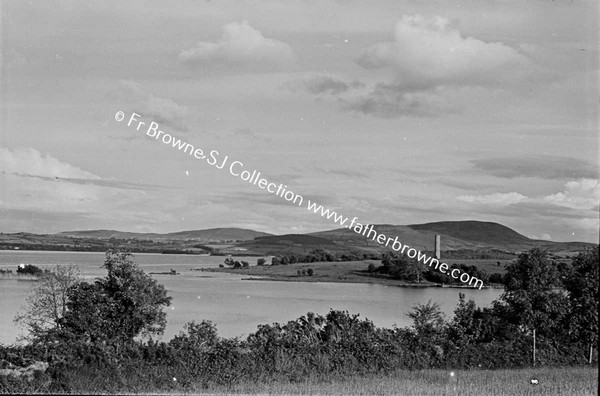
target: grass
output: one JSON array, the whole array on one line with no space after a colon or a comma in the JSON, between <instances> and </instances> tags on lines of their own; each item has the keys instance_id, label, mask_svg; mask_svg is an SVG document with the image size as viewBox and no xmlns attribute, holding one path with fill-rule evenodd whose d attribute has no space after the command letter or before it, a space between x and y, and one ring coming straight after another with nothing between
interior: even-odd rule
<instances>
[{"instance_id":1,"label":"grass","mask_svg":"<svg viewBox=\"0 0 600 396\"><path fill-rule=\"evenodd\" d=\"M234 269L232 268L218 268L204 269L205 271L233 273L240 275L247 275L251 277L259 277L265 280L292 281L307 282L331 282L354 283L373 283L391 285L406 285L410 283L375 274L371 275L365 271L370 263L372 263L377 266L381 265L381 260L366 260L362 261L334 262L298 263L284 265L270 266L252 266L245 268ZM314 271L314 276L298 276L296 271L304 269L307 270L311 267Z\"/></svg>"},{"instance_id":2,"label":"grass","mask_svg":"<svg viewBox=\"0 0 600 396\"><path fill-rule=\"evenodd\" d=\"M513 260L487 259L445 259L443 261L450 265L455 264L459 264L474 265L478 267L478 269L483 270L490 275L496 273L503 274L507 272L505 267L513 262ZM500 266L496 265L500 261Z\"/></svg>"},{"instance_id":3,"label":"grass","mask_svg":"<svg viewBox=\"0 0 600 396\"><path fill-rule=\"evenodd\" d=\"M236 269L230 268L218 268L202 269L205 271L231 273L248 276L253 280L268 280L306 282L362 283L379 284L390 286L412 286L417 287L438 286L425 280L419 284L393 279L386 275L378 274L369 274L366 270L372 262L376 267L381 265L381 260L364 260L362 261L334 262L300 263L272 266L259 266L253 265L249 267ZM498 267L495 260L448 260L448 265L455 262L464 264L480 266L484 264L494 270L488 273L501 271L506 272L503 266ZM296 271L311 268L315 271L313 276L298 276Z\"/></svg>"},{"instance_id":4,"label":"grass","mask_svg":"<svg viewBox=\"0 0 600 396\"><path fill-rule=\"evenodd\" d=\"M192 384L184 390L172 389L170 394L243 394L296 395L427 395L435 396L446 395L476 396L485 395L513 396L520 395L597 395L598 383L597 368L552 368L488 371L484 370L456 371L452 377L449 370L400 371L389 375L360 376L342 377L325 380L308 379L301 382L242 383L229 387L206 389L197 384ZM139 389L135 390L141 393L153 393L152 389ZM538 386L530 383L532 377L539 380ZM89 392L89 388L72 390L76 391Z\"/></svg>"}]
</instances>

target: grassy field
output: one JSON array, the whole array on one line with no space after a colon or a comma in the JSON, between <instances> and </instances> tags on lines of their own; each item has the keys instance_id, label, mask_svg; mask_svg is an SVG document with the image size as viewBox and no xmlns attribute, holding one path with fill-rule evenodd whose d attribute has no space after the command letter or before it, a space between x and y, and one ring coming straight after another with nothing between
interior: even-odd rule
<instances>
[{"instance_id":1,"label":"grassy field","mask_svg":"<svg viewBox=\"0 0 600 396\"><path fill-rule=\"evenodd\" d=\"M481 259L447 259L443 261L450 265L455 264L459 264L474 265L483 270L490 275L496 273L504 274L506 271L506 266L513 262L512 260ZM499 261L500 265L497 264Z\"/></svg>"},{"instance_id":2,"label":"grassy field","mask_svg":"<svg viewBox=\"0 0 600 396\"><path fill-rule=\"evenodd\" d=\"M253 384L241 384L228 387L209 389L195 388L194 384L179 393L175 387L170 394L227 394L314 395L457 395L465 396L500 395L512 396L521 395L566 395L570 396L598 394L598 377L597 368L543 368L539 369L480 371L456 371L452 377L450 370L403 371L388 375L342 377L329 380L317 380L307 379L297 383L280 382ZM134 392L145 393L152 393L152 389L138 389ZM540 382L536 385L531 384L531 378L535 378ZM82 388L81 391L89 391L89 388Z\"/></svg>"},{"instance_id":3,"label":"grassy field","mask_svg":"<svg viewBox=\"0 0 600 396\"><path fill-rule=\"evenodd\" d=\"M301 263L273 266L253 266L238 269L228 268L218 268L204 269L204 271L234 273L240 275L247 275L249 279L306 282L330 282L382 284L390 286L406 286L423 287L436 285L427 281L417 284L404 281L391 279L387 275L375 274L369 274L366 270L371 263L377 266L381 265L381 260L364 260L362 261L336 262ZM497 260L453 260L447 264L458 263L481 266L489 273L501 271L505 273L504 263L509 261L501 261L501 266L496 265ZM311 267L314 272L313 276L301 275L296 274L298 270L307 270ZM488 272L487 266L493 270Z\"/></svg>"}]
</instances>

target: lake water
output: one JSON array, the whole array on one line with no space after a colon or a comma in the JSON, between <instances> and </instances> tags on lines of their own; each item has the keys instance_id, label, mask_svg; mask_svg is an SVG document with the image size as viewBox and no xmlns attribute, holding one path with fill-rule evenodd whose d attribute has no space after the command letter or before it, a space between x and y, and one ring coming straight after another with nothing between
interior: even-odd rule
<instances>
[{"instance_id":1,"label":"lake water","mask_svg":"<svg viewBox=\"0 0 600 396\"><path fill-rule=\"evenodd\" d=\"M146 254L134 254L135 262L146 272L164 272L174 268L180 275L152 275L166 287L169 295L173 298L171 306L166 308L168 324L163 339L168 340L180 331L187 321L207 319L216 323L219 334L224 337L245 336L256 330L257 325L276 322L283 323L311 312L325 315L330 309L345 310L371 320L378 326L390 327L395 324L400 327L411 325L411 320L405 315L416 304L430 300L439 304L448 317L452 316L461 292L481 306L487 306L501 294L500 289L406 288L367 284L291 282L242 280L243 275L227 274L193 271L197 269L215 267L223 262L224 257L208 256ZM102 267L105 253L77 252L0 251L0 267L15 270L19 264L33 264L42 268L50 268L57 264L77 264L86 278L92 279L107 274ZM18 280L0 280L0 343L11 344L22 331L12 322L15 315L21 308L27 293L33 282ZM235 258L256 264L256 257L241 258Z\"/></svg>"}]
</instances>

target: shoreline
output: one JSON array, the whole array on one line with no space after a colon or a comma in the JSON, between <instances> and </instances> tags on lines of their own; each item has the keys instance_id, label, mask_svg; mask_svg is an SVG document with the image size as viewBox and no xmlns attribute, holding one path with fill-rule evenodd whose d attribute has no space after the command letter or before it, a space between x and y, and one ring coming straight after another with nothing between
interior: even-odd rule
<instances>
[{"instance_id":1,"label":"shoreline","mask_svg":"<svg viewBox=\"0 0 600 396\"><path fill-rule=\"evenodd\" d=\"M248 281L272 281L295 282L324 283L341 283L372 284L408 288L444 288L481 290L486 289L503 289L504 285L488 284L481 288L466 286L458 284L454 285L448 285L424 281L420 284L393 279L381 274L370 274L364 270L375 260L366 260L364 261L338 262L300 263L272 266L253 266L235 269L231 268L209 268L195 269L198 271L220 273L227 273L242 276L241 280ZM315 275L298 275L296 272L312 268Z\"/></svg>"}]
</instances>

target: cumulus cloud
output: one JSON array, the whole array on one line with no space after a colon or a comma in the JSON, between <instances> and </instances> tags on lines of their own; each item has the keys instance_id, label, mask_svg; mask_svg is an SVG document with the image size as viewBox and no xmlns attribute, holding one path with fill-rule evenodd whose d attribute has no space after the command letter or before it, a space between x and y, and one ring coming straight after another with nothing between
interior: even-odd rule
<instances>
[{"instance_id":1,"label":"cumulus cloud","mask_svg":"<svg viewBox=\"0 0 600 396\"><path fill-rule=\"evenodd\" d=\"M194 48L181 51L179 58L182 62L190 64L227 66L255 71L267 71L289 67L294 63L295 58L292 48L286 43L273 39L264 37L260 31L252 27L246 20L239 22L233 22L223 26L223 34L220 41L214 43L202 41Z\"/></svg>"},{"instance_id":2,"label":"cumulus cloud","mask_svg":"<svg viewBox=\"0 0 600 396\"><path fill-rule=\"evenodd\" d=\"M170 99L166 98L158 97L146 92L141 85L133 81L127 80L121 80L121 85L125 90L126 95L131 96L131 100L133 100L139 108L135 110L146 116L150 117L155 121L174 128L181 131L188 131L189 128L186 122L189 112L187 107L179 104Z\"/></svg>"},{"instance_id":3,"label":"cumulus cloud","mask_svg":"<svg viewBox=\"0 0 600 396\"><path fill-rule=\"evenodd\" d=\"M455 25L443 17L426 18L420 15L402 17L395 27L394 40L373 45L364 50L355 62L366 69L384 69L392 74L390 81L377 83L368 91L340 99L344 109L385 118L409 116L428 117L458 112L461 107L456 104L455 96L474 94L473 88L483 89L514 86L514 83L532 75L536 67L525 55L502 43L496 42L486 42L473 37L464 37Z\"/></svg>"},{"instance_id":4,"label":"cumulus cloud","mask_svg":"<svg viewBox=\"0 0 600 396\"><path fill-rule=\"evenodd\" d=\"M565 183L565 191L546 196L542 199L546 202L565 207L577 209L597 211L598 203L600 200L600 182L596 179L582 179Z\"/></svg>"},{"instance_id":5,"label":"cumulus cloud","mask_svg":"<svg viewBox=\"0 0 600 396\"><path fill-rule=\"evenodd\" d=\"M574 158L554 156L524 156L522 157L500 157L472 160L471 162L477 168L497 177L505 178L528 177L535 177L545 179L578 179L583 178L590 179L594 179L598 178L598 167L590 162Z\"/></svg>"},{"instance_id":6,"label":"cumulus cloud","mask_svg":"<svg viewBox=\"0 0 600 396\"><path fill-rule=\"evenodd\" d=\"M493 85L520 77L530 68L531 62L527 57L507 45L497 42L487 42L471 37L463 37L458 29L447 19L442 17L426 18L420 15L404 16L395 26L394 41L376 44L366 49L356 62L364 68L389 68L396 72L397 83L408 87L419 88L450 84L469 85Z\"/></svg>"}]
</instances>

